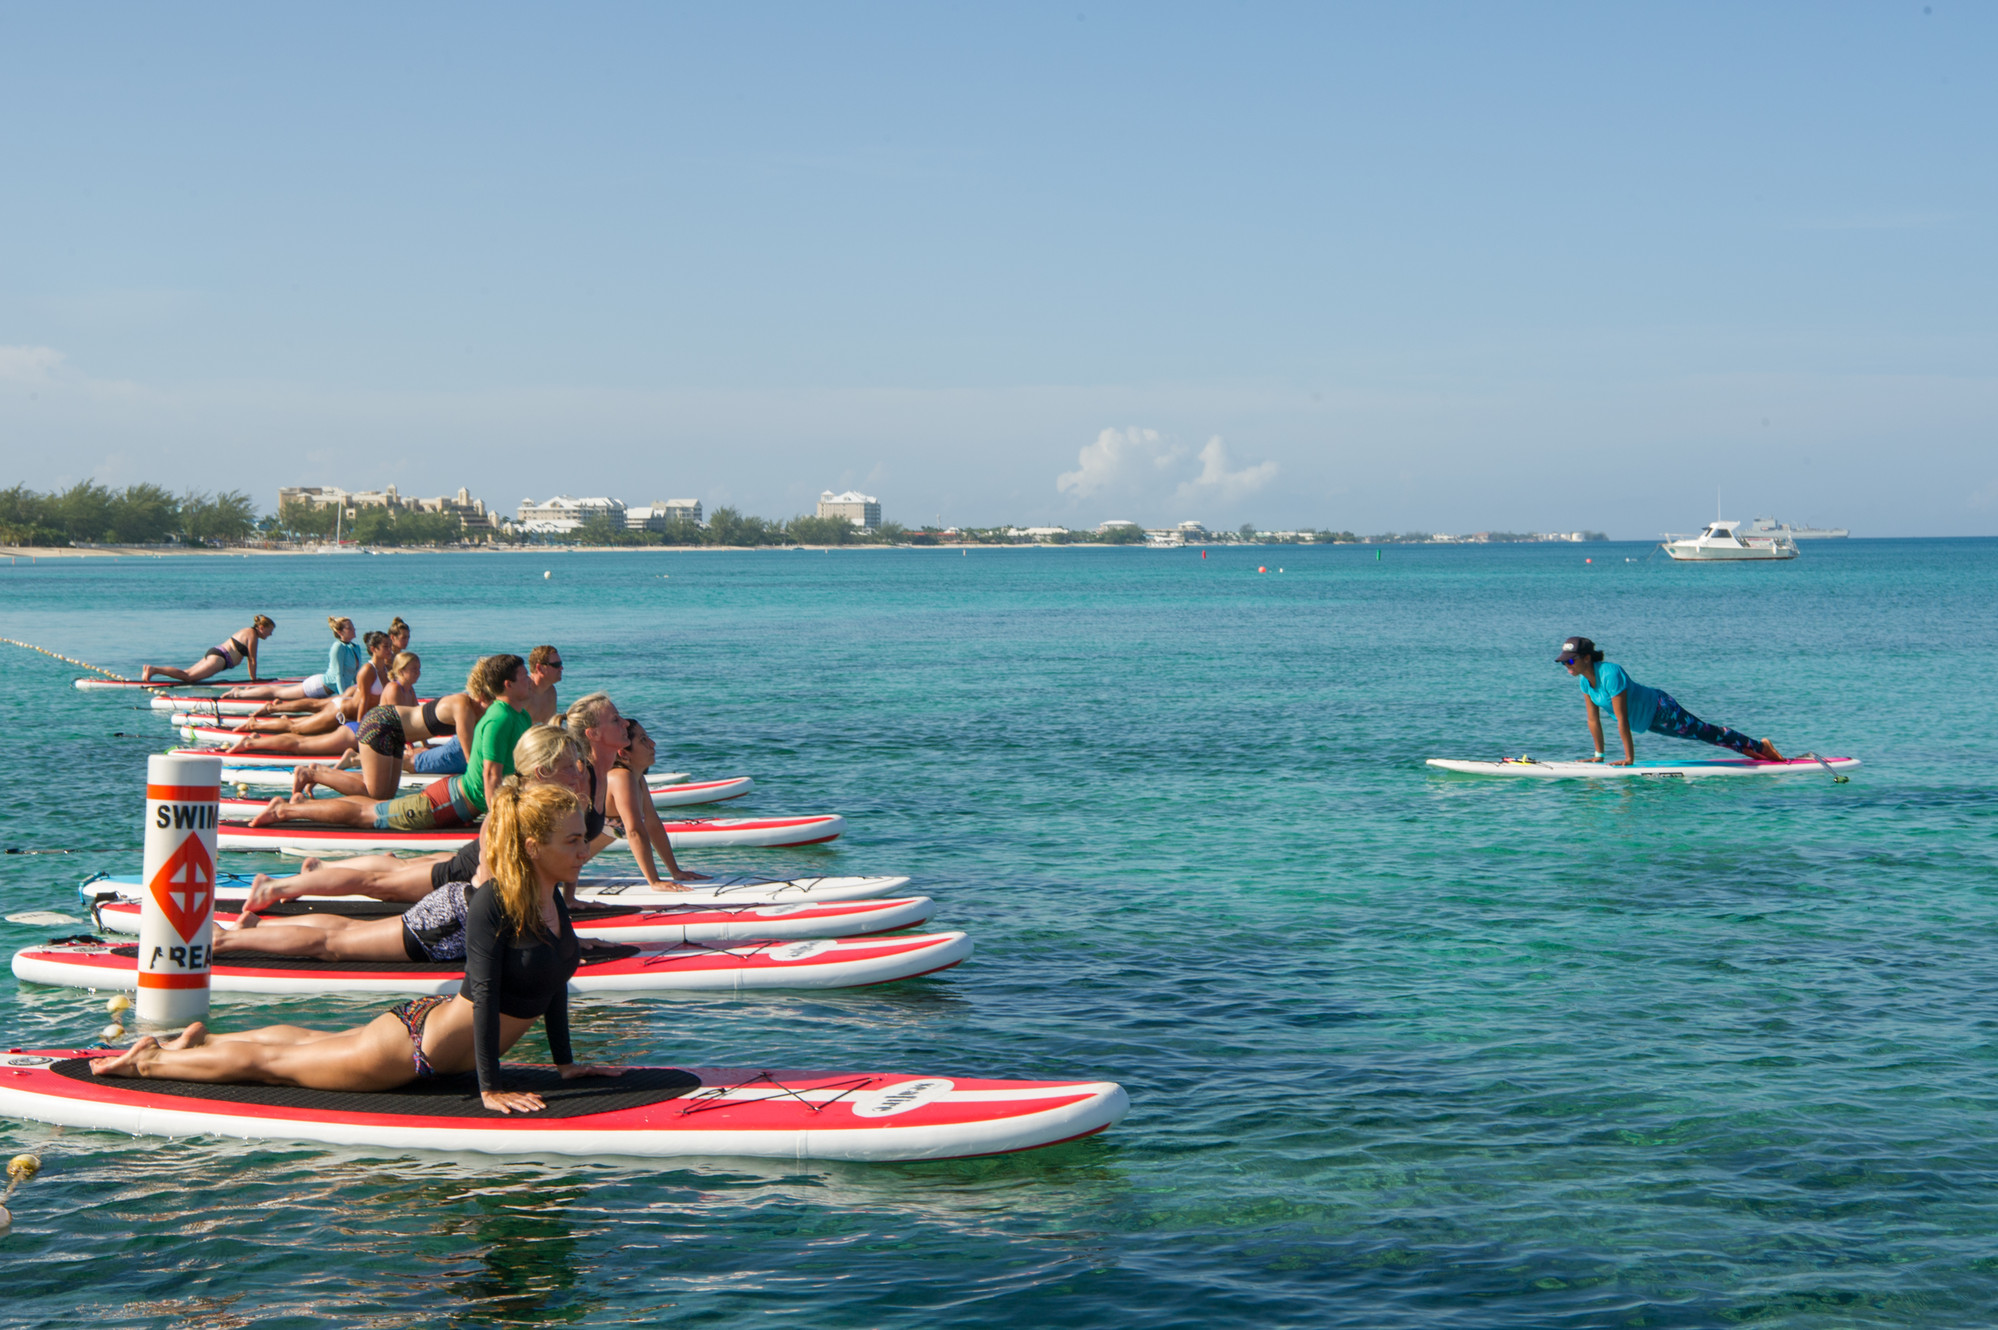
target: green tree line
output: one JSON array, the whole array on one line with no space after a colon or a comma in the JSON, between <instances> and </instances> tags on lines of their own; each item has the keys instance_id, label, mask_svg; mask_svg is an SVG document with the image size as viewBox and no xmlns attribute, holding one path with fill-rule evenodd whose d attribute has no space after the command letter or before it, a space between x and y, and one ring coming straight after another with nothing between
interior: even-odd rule
<instances>
[{"instance_id":1,"label":"green tree line","mask_svg":"<svg viewBox=\"0 0 1998 1330\"><path fill-rule=\"evenodd\" d=\"M82 482L60 492L41 493L19 485L0 492L0 543L33 546L63 546L75 544L204 544L246 540L257 533L257 517L250 496L235 490L213 495L191 490L178 496L158 485L140 484L116 490L91 482Z\"/></svg>"},{"instance_id":2,"label":"green tree line","mask_svg":"<svg viewBox=\"0 0 1998 1330\"><path fill-rule=\"evenodd\" d=\"M382 547L425 546L460 543L467 535L462 519L450 514L371 506L360 508L353 520L341 520L337 506L290 502L283 504L274 520L266 524L273 535L287 539L328 541L338 534L343 542Z\"/></svg>"}]
</instances>

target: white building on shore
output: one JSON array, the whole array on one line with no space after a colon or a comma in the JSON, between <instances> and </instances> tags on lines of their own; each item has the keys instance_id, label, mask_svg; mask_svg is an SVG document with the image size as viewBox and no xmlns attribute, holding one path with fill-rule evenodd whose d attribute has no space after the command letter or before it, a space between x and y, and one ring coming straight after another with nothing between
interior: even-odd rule
<instances>
[{"instance_id":1,"label":"white building on shore","mask_svg":"<svg viewBox=\"0 0 1998 1330\"><path fill-rule=\"evenodd\" d=\"M547 530L551 528L542 524L573 524L556 529L571 530L594 518L602 518L621 528L625 525L626 507L621 501L603 497L576 498L565 495L560 495L540 503L524 498L517 510L517 521L527 530Z\"/></svg>"},{"instance_id":2,"label":"white building on shore","mask_svg":"<svg viewBox=\"0 0 1998 1330\"><path fill-rule=\"evenodd\" d=\"M821 518L833 517L848 520L854 525L869 530L878 530L882 522L880 501L876 498L853 491L836 494L829 490L822 493L817 506L817 516Z\"/></svg>"},{"instance_id":3,"label":"white building on shore","mask_svg":"<svg viewBox=\"0 0 1998 1330\"><path fill-rule=\"evenodd\" d=\"M699 526L704 524L702 503L694 499L675 499L662 501L655 499L650 505L630 508L625 511L626 529L665 532L673 521L687 521Z\"/></svg>"}]
</instances>

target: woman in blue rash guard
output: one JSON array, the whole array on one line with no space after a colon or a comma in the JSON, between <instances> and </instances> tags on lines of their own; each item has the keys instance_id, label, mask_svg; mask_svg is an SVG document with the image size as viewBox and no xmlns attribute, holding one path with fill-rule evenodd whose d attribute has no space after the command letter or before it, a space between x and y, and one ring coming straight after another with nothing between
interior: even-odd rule
<instances>
[{"instance_id":1,"label":"woman in blue rash guard","mask_svg":"<svg viewBox=\"0 0 1998 1330\"><path fill-rule=\"evenodd\" d=\"M1577 681L1584 696L1587 721L1595 752L1587 761L1604 762L1605 748L1601 711L1608 709L1615 715L1624 756L1610 765L1631 765L1635 760L1634 733L1647 731L1727 747L1755 760L1785 761L1769 739L1753 739L1737 730L1704 721L1684 709L1670 694L1635 682L1621 666L1605 661L1603 652L1588 637L1574 636L1563 642L1557 660Z\"/></svg>"}]
</instances>

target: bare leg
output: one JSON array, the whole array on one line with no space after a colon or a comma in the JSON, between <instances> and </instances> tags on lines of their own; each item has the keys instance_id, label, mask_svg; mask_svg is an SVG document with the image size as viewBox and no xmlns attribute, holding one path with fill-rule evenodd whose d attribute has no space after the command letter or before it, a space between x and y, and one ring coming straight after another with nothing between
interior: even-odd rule
<instances>
[{"instance_id":1,"label":"bare leg","mask_svg":"<svg viewBox=\"0 0 1998 1330\"><path fill-rule=\"evenodd\" d=\"M159 1042L154 1036L142 1036L126 1051L113 1057L93 1060L91 1066L94 1075L107 1076L131 1076L140 1074L135 1068L141 1059L159 1051Z\"/></svg>"},{"instance_id":2,"label":"bare leg","mask_svg":"<svg viewBox=\"0 0 1998 1330\"><path fill-rule=\"evenodd\" d=\"M185 1028L181 1034L160 1044L162 1048L176 1050L200 1045L206 1040L208 1033L204 1022L197 1020Z\"/></svg>"},{"instance_id":3,"label":"bare leg","mask_svg":"<svg viewBox=\"0 0 1998 1330\"><path fill-rule=\"evenodd\" d=\"M270 826L282 821L300 821L326 825L373 828L375 824L374 801L356 801L345 798L288 800L274 798L267 807L256 815L250 825L259 827Z\"/></svg>"},{"instance_id":4,"label":"bare leg","mask_svg":"<svg viewBox=\"0 0 1998 1330\"><path fill-rule=\"evenodd\" d=\"M379 799L393 797L397 785L392 781L386 791L371 788L364 772L338 770L328 766L312 764L299 767L294 773L293 798L309 797L315 786L331 789L342 795Z\"/></svg>"},{"instance_id":5,"label":"bare leg","mask_svg":"<svg viewBox=\"0 0 1998 1330\"><path fill-rule=\"evenodd\" d=\"M363 921L342 916L302 916L264 924L249 935L230 930L215 935L215 954L219 957L248 952L338 961L369 960L403 961L407 959L401 916Z\"/></svg>"},{"instance_id":6,"label":"bare leg","mask_svg":"<svg viewBox=\"0 0 1998 1330\"><path fill-rule=\"evenodd\" d=\"M1768 738L1762 738L1760 742L1763 756L1770 761L1786 761Z\"/></svg>"},{"instance_id":7,"label":"bare leg","mask_svg":"<svg viewBox=\"0 0 1998 1330\"><path fill-rule=\"evenodd\" d=\"M412 859L401 859L385 855L358 856L325 866L311 857L302 862L302 872L283 881L260 874L253 882L251 894L245 903L245 911L266 909L272 904L307 896L364 895L391 902L413 903L432 891L431 866L450 857L441 853Z\"/></svg>"},{"instance_id":8,"label":"bare leg","mask_svg":"<svg viewBox=\"0 0 1998 1330\"><path fill-rule=\"evenodd\" d=\"M143 1039L128 1052L91 1063L95 1075L185 1080L206 1083L261 1083L341 1090L389 1090L416 1078L407 1031L393 1014L384 1013L362 1028L330 1035L319 1035L293 1027L274 1027L231 1039L213 1038L196 1047L163 1051L155 1039ZM296 1034L314 1035L304 1039L290 1038ZM272 1036L268 1043L258 1036Z\"/></svg>"}]
</instances>

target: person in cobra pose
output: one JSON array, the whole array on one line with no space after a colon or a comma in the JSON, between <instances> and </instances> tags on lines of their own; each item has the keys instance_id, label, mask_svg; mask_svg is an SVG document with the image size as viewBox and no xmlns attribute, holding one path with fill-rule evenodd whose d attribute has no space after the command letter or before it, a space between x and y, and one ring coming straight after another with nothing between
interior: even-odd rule
<instances>
[{"instance_id":1,"label":"person in cobra pose","mask_svg":"<svg viewBox=\"0 0 1998 1330\"><path fill-rule=\"evenodd\" d=\"M246 718L238 731L239 737L223 750L224 754L251 749L261 754L285 754L337 757L355 748L362 715L379 703L388 688L395 658L386 633L370 632L364 638L370 654L357 673L353 687L337 697L328 699L312 715L292 718L278 716Z\"/></svg>"},{"instance_id":2,"label":"person in cobra pose","mask_svg":"<svg viewBox=\"0 0 1998 1330\"><path fill-rule=\"evenodd\" d=\"M558 711L557 687L562 678L563 664L561 654L557 648L546 644L533 647L528 656L530 675L533 690L527 702L527 711L537 724L548 724L556 718Z\"/></svg>"},{"instance_id":3,"label":"person in cobra pose","mask_svg":"<svg viewBox=\"0 0 1998 1330\"><path fill-rule=\"evenodd\" d=\"M656 745L643 725L626 717L627 746L622 754L616 758L607 783L606 810L609 827L621 831L646 882L655 888L684 890L682 883L708 880L704 875L684 869L677 863L665 828L647 787L645 776L656 757ZM670 879L662 883L654 858L655 850Z\"/></svg>"},{"instance_id":4,"label":"person in cobra pose","mask_svg":"<svg viewBox=\"0 0 1998 1330\"><path fill-rule=\"evenodd\" d=\"M352 618L328 616L328 626L335 638L329 650L327 667L322 673L308 677L299 684L243 686L231 689L222 696L232 700L261 700L274 703L283 702L322 701L340 694L350 688L365 658L363 648L355 641L356 631Z\"/></svg>"},{"instance_id":5,"label":"person in cobra pose","mask_svg":"<svg viewBox=\"0 0 1998 1330\"><path fill-rule=\"evenodd\" d=\"M459 775L467 768L463 755L491 698L487 661L497 658L484 658L468 676L466 690L416 705L386 704L366 713L357 734L360 769L355 771L314 764L301 765L294 773L292 798L304 797L316 787L329 788L343 795L380 800L394 798L404 774ZM443 735L446 741L436 748L410 752L410 746ZM434 752L438 757L426 763L425 758Z\"/></svg>"},{"instance_id":6,"label":"person in cobra pose","mask_svg":"<svg viewBox=\"0 0 1998 1330\"><path fill-rule=\"evenodd\" d=\"M337 880L324 873L306 872L261 895L257 888L271 880L260 875L233 928L215 933L214 955L252 953L341 960L386 960L441 961L462 958L469 892L492 876L484 834L453 855L419 865L392 860L410 888L421 892L409 909L393 917L362 919L336 914L305 914L264 922L258 916L275 904L309 895L362 894L351 860L339 866ZM537 726L522 737L515 749L514 761L524 786L551 784L581 795L583 780L579 749L561 727ZM602 817L585 811L585 832L593 846L602 829ZM572 883L567 901L574 906Z\"/></svg>"},{"instance_id":7,"label":"person in cobra pose","mask_svg":"<svg viewBox=\"0 0 1998 1330\"><path fill-rule=\"evenodd\" d=\"M1699 741L1733 749L1756 760L1783 761L1781 754L1768 739L1754 739L1739 731L1706 722L1686 711L1670 694L1637 683L1619 666L1604 659L1604 654L1588 637L1574 636L1563 642L1556 660L1576 679L1585 700L1586 719L1595 751L1585 762L1604 762L1605 748L1601 711L1608 709L1614 714L1624 756L1608 765L1625 766L1635 762L1634 732L1651 732Z\"/></svg>"},{"instance_id":8,"label":"person in cobra pose","mask_svg":"<svg viewBox=\"0 0 1998 1330\"><path fill-rule=\"evenodd\" d=\"M328 1032L279 1025L235 1034L210 1034L199 1021L166 1045L147 1035L122 1054L91 1061L91 1073L100 1076L220 1083L270 1084L339 1091L388 1091L424 1078L475 1069L483 1106L502 1113L539 1111L546 1103L536 1094L507 1090L500 1058L540 1020L553 1062L564 1079L620 1074L617 1068L575 1062L570 1040L567 985L580 963L581 947L560 888L574 880L588 854L581 800L554 786L523 788L516 779L493 791L489 835L494 880L474 898L467 920L465 978L458 996L412 998L355 1030Z\"/></svg>"},{"instance_id":9,"label":"person in cobra pose","mask_svg":"<svg viewBox=\"0 0 1998 1330\"><path fill-rule=\"evenodd\" d=\"M310 896L364 895L391 902L415 903L452 880L472 881L482 842L473 842L453 853L403 859L392 855L355 856L327 863L314 858L302 859L300 872L282 880L258 873L243 906L243 914L257 914L276 904ZM587 798L581 748L561 726L534 726L515 744L515 768L533 783L560 783ZM603 815L595 809L586 809L586 821L594 853L610 841L603 836Z\"/></svg>"},{"instance_id":10,"label":"person in cobra pose","mask_svg":"<svg viewBox=\"0 0 1998 1330\"><path fill-rule=\"evenodd\" d=\"M202 658L193 665L184 669L148 664L142 667L141 682L150 682L156 675L186 683L196 683L247 660L250 680L256 680L258 645L274 633L275 622L267 616L258 613L249 627L230 636L217 646L209 648Z\"/></svg>"},{"instance_id":11,"label":"person in cobra pose","mask_svg":"<svg viewBox=\"0 0 1998 1330\"><path fill-rule=\"evenodd\" d=\"M495 656L490 677L502 681L499 693L476 725L465 774L438 779L420 791L376 802L347 798L274 800L251 821L251 826L267 826L290 820L382 830L417 831L472 826L486 809L485 793L512 772L512 747L532 724L524 709L528 686L526 664L517 655Z\"/></svg>"}]
</instances>

